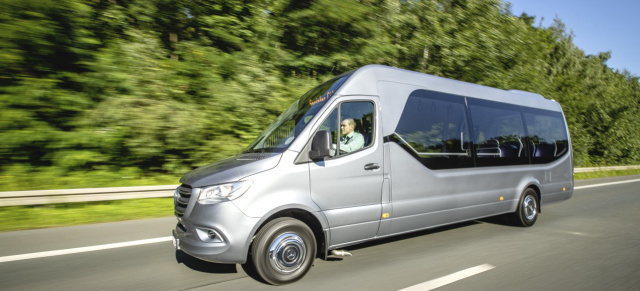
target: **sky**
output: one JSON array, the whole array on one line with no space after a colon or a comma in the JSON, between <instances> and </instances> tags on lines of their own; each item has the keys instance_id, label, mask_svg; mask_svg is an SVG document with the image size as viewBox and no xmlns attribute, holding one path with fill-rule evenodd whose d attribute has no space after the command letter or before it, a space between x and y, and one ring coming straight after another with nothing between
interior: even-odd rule
<instances>
[{"instance_id":1,"label":"sky","mask_svg":"<svg viewBox=\"0 0 640 291\"><path fill-rule=\"evenodd\" d=\"M567 32L573 32L573 41L575 45L583 50L586 54L595 55L601 52L611 51L612 56L606 63L609 67L622 71L626 68L632 75L640 76L640 21L640 0L504 0L512 4L511 10L514 15L519 16L523 12L536 17L535 26L539 25L540 19L543 18L542 27L549 27L556 17L562 20L566 27Z\"/></svg>"}]
</instances>

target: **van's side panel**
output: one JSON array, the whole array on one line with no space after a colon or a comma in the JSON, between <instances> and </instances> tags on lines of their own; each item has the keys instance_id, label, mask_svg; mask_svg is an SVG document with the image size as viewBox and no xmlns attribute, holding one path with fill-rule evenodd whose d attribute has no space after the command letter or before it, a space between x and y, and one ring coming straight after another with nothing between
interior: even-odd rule
<instances>
[{"instance_id":1,"label":"van's side panel","mask_svg":"<svg viewBox=\"0 0 640 291\"><path fill-rule=\"evenodd\" d=\"M541 200L542 205L563 201L568 199L572 196L573 190L573 165L571 155L567 155L550 164L546 165L543 178L544 178L542 195Z\"/></svg>"},{"instance_id":2,"label":"van's side panel","mask_svg":"<svg viewBox=\"0 0 640 291\"><path fill-rule=\"evenodd\" d=\"M392 210L390 228L379 234L381 236L404 232L515 211L521 194L526 187L533 186L540 189L543 204L568 199L572 192L572 162L569 154L550 164L534 165L529 164L491 167L472 167L459 169L433 170L427 168L396 143L390 141L384 146L388 147ZM423 77L406 75L402 82L378 81L377 86L383 105L383 126L385 135L393 134L401 116L409 95L416 90L442 90L449 93L455 93L482 99L501 102L510 101L514 106L518 104L552 110L559 110L557 103L543 99L540 95L520 98L512 93L491 88L428 76ZM382 79L397 79L389 76L378 76Z\"/></svg>"},{"instance_id":3,"label":"van's side panel","mask_svg":"<svg viewBox=\"0 0 640 291\"><path fill-rule=\"evenodd\" d=\"M393 216L391 233L399 233L487 216L494 214L510 212L515 206L514 202L519 198L520 191L517 187L519 181L527 175L529 169L475 169L477 168L432 171L428 169L395 143L389 143L391 159Z\"/></svg>"},{"instance_id":4,"label":"van's side panel","mask_svg":"<svg viewBox=\"0 0 640 291\"><path fill-rule=\"evenodd\" d=\"M569 154L552 163L547 171L545 176L547 180L545 190L542 194L541 203L543 205L563 201L571 198L573 193L574 185L574 171L573 158L572 143L569 132L567 127L568 146ZM566 124L566 119L563 112L564 123Z\"/></svg>"},{"instance_id":5,"label":"van's side panel","mask_svg":"<svg viewBox=\"0 0 640 291\"><path fill-rule=\"evenodd\" d=\"M327 218L329 224L331 236L330 247L334 247L374 238L378 231L380 223L382 210L381 201L382 197L383 175L382 167L384 162L383 157L384 151L379 124L380 114L375 113L375 133L373 137L371 146L342 156L309 163L310 189L312 199L322 211ZM345 102L372 102L377 113L379 107L378 98L371 96L336 97L336 102L326 109L325 115ZM366 170L365 165L376 164L380 166L378 170Z\"/></svg>"}]
</instances>

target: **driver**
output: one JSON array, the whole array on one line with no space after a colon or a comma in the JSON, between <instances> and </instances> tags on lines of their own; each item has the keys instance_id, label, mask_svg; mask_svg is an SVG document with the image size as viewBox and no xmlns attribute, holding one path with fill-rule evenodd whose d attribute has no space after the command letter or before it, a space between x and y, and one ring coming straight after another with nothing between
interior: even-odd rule
<instances>
[{"instance_id":1,"label":"driver","mask_svg":"<svg viewBox=\"0 0 640 291\"><path fill-rule=\"evenodd\" d=\"M355 131L356 124L354 119L349 118L342 120L341 127L341 132L342 136L340 139L340 151L348 153L359 149L363 148L365 141L363 135Z\"/></svg>"}]
</instances>

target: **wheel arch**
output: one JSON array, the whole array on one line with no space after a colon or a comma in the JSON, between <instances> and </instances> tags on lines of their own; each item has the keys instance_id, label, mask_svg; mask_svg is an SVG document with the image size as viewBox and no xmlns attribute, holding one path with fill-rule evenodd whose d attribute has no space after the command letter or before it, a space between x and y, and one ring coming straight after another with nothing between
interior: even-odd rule
<instances>
[{"instance_id":1,"label":"wheel arch","mask_svg":"<svg viewBox=\"0 0 640 291\"><path fill-rule=\"evenodd\" d=\"M312 231L316 240L317 250L315 254L316 258L324 258L326 255L326 251L328 238L328 234L324 231L326 223L322 218L323 218L322 214L312 212L299 207L292 206L290 207L286 207L272 211L270 214L264 216L264 218L257 223L253 230L249 241L245 246L245 258L250 254L251 246L257 234L266 224L275 219L283 217L290 217L301 221L307 225Z\"/></svg>"},{"instance_id":2,"label":"wheel arch","mask_svg":"<svg viewBox=\"0 0 640 291\"><path fill-rule=\"evenodd\" d=\"M522 180L519 185L517 189L519 189L519 194L518 192L516 197L517 197L515 201L520 201L521 198L525 191L530 188L534 190L538 199L538 204L542 204L542 187L540 181L534 177L530 177ZM517 204L513 204L513 211L517 211ZM541 207L542 206L538 205L538 212L541 213Z\"/></svg>"},{"instance_id":3,"label":"wheel arch","mask_svg":"<svg viewBox=\"0 0 640 291\"><path fill-rule=\"evenodd\" d=\"M541 190L539 185L535 183L531 183L524 188L522 192L523 193L528 189L530 188L534 190L538 199L538 213L542 213L542 209L541 204L542 206L541 198L542 200Z\"/></svg>"}]
</instances>

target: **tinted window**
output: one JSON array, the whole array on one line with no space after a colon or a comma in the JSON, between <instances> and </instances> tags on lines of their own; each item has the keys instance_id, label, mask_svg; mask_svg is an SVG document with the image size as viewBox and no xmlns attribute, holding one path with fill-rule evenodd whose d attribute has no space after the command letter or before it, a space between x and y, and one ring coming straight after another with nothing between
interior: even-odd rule
<instances>
[{"instance_id":1,"label":"tinted window","mask_svg":"<svg viewBox=\"0 0 640 291\"><path fill-rule=\"evenodd\" d=\"M470 142L468 130L468 120L464 101L464 97L425 90L417 90L412 93L408 99L392 139L399 144L426 166L431 169L444 169L468 167L473 167L473 160L469 151Z\"/></svg>"},{"instance_id":2,"label":"tinted window","mask_svg":"<svg viewBox=\"0 0 640 291\"><path fill-rule=\"evenodd\" d=\"M530 146L530 152L532 159L532 163L547 163L554 160L568 152L568 139L564 119L561 113L543 110L528 108L523 108Z\"/></svg>"},{"instance_id":3,"label":"tinted window","mask_svg":"<svg viewBox=\"0 0 640 291\"><path fill-rule=\"evenodd\" d=\"M527 143L522 116L519 106L468 98L470 114L473 124L474 142L477 158L476 166L493 166L506 165L527 164L529 163Z\"/></svg>"}]
</instances>

